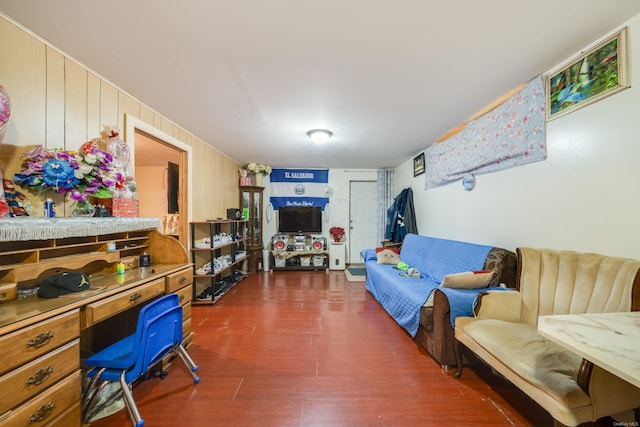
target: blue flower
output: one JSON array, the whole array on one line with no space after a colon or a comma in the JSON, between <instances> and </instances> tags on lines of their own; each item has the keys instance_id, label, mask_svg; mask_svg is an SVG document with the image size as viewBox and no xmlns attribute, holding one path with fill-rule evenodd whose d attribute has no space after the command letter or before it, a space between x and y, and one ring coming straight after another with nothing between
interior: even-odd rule
<instances>
[{"instance_id":1,"label":"blue flower","mask_svg":"<svg viewBox=\"0 0 640 427\"><path fill-rule=\"evenodd\" d=\"M74 174L75 170L67 160L51 159L43 165L43 180L45 184L59 192L63 193L65 190L74 188L78 184L78 180Z\"/></svg>"}]
</instances>

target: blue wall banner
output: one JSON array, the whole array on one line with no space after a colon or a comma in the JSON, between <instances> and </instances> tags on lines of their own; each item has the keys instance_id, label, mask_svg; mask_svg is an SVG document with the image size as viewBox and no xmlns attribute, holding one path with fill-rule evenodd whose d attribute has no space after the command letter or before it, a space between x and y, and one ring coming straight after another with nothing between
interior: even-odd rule
<instances>
[{"instance_id":1,"label":"blue wall banner","mask_svg":"<svg viewBox=\"0 0 640 427\"><path fill-rule=\"evenodd\" d=\"M328 183L328 169L278 169L274 168L270 174L271 190L271 194L270 201L275 211L283 206L320 206L324 210L326 204L328 204L329 200L326 194L326 190Z\"/></svg>"}]
</instances>

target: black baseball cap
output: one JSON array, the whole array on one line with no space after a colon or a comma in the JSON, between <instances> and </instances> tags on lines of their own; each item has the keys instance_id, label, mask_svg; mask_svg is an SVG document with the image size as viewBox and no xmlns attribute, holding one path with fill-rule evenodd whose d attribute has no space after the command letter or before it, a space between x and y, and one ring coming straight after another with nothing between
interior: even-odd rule
<instances>
[{"instance_id":1,"label":"black baseball cap","mask_svg":"<svg viewBox=\"0 0 640 427\"><path fill-rule=\"evenodd\" d=\"M69 271L53 275L46 278L41 282L37 294L38 296L44 298L56 298L61 295L89 290L90 286L89 278L85 273L77 271Z\"/></svg>"}]
</instances>

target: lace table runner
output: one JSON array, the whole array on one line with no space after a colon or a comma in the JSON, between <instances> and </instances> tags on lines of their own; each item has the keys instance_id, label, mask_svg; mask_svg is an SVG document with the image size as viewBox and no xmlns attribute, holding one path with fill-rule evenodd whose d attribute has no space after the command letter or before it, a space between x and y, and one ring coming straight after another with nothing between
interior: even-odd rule
<instances>
[{"instance_id":1,"label":"lace table runner","mask_svg":"<svg viewBox=\"0 0 640 427\"><path fill-rule=\"evenodd\" d=\"M18 241L54 239L72 237L79 237L151 229L161 230L162 221L158 218L135 218L113 217L69 218L45 218L23 217L21 218L6 218L0 219L0 241Z\"/></svg>"}]
</instances>

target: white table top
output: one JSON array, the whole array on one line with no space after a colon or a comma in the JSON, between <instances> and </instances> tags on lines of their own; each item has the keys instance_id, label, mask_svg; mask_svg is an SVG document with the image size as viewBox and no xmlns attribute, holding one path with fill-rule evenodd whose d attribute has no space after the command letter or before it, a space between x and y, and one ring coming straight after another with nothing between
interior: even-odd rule
<instances>
[{"instance_id":1,"label":"white table top","mask_svg":"<svg viewBox=\"0 0 640 427\"><path fill-rule=\"evenodd\" d=\"M573 351L585 359L605 369L640 388L640 312L618 312L611 313L575 314L542 316L538 318L538 332L543 336Z\"/></svg>"}]
</instances>

